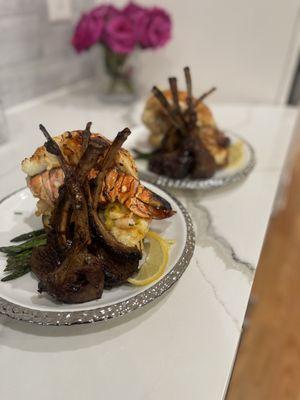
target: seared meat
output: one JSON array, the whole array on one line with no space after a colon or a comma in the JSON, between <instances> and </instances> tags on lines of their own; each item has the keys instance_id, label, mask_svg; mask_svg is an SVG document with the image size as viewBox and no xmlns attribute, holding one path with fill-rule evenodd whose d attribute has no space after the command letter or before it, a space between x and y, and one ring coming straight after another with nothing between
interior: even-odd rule
<instances>
[{"instance_id":1,"label":"seared meat","mask_svg":"<svg viewBox=\"0 0 300 400\"><path fill-rule=\"evenodd\" d=\"M189 173L193 164L192 155L188 149L182 148L184 149L175 150L171 152L162 152L158 151L152 156L149 162L149 169L155 173L168 176L174 179L182 179L186 177Z\"/></svg>"},{"instance_id":2,"label":"seared meat","mask_svg":"<svg viewBox=\"0 0 300 400\"><path fill-rule=\"evenodd\" d=\"M38 247L33 251L31 259L31 266L32 272L39 278L39 292L45 291L54 297L59 301L66 303L78 303L90 301L101 297L104 285L104 273L100 260L85 250L77 252L73 252L66 257L62 262L54 246L48 245L46 246Z\"/></svg>"},{"instance_id":3,"label":"seared meat","mask_svg":"<svg viewBox=\"0 0 300 400\"><path fill-rule=\"evenodd\" d=\"M157 151L151 158L149 164L149 169L156 173L168 176L175 179L182 179L188 176L195 179L206 179L210 177L215 173L217 166L214 161L214 159L204 146L200 140L191 137L182 141L181 147L169 152Z\"/></svg>"},{"instance_id":4,"label":"seared meat","mask_svg":"<svg viewBox=\"0 0 300 400\"><path fill-rule=\"evenodd\" d=\"M103 149L103 146L90 143L90 125L87 126L82 146L83 154L76 167L67 163L59 147L43 126L39 126L47 139L45 146L48 152L58 158L65 177L64 184L61 188L57 206L52 215L51 224L54 229L48 233L48 240L47 245L37 249L33 252L31 260L31 268L40 280L40 291L46 291L60 301L68 303L77 303L89 301L101 297L104 286L104 271L111 271L109 280L115 284L120 283L127 279L132 273L136 271L141 254L137 248L129 248L119 242L106 230L105 226L100 220L97 213L99 190L102 186L104 174L114 160L116 153L131 131L125 130L119 134L109 149ZM103 153L101 170L97 178L97 183L93 189L95 196L93 197L86 177L90 170L99 159L101 152ZM104 245L102 252L100 246L96 255L92 248L92 236ZM122 274L121 263L125 256L127 266ZM68 229L72 224L72 237Z\"/></svg>"},{"instance_id":5,"label":"seared meat","mask_svg":"<svg viewBox=\"0 0 300 400\"><path fill-rule=\"evenodd\" d=\"M219 131L209 110L203 103L204 98L215 90L214 87L196 100L192 95L192 85L190 72L188 66L184 70L187 88L186 92L178 91L176 77L169 78L170 90L163 92L156 87L152 89L153 97L147 102L143 116L143 120L152 132L151 139L155 138L155 150L150 157L148 168L156 173L179 179L187 177L194 179L206 179L210 177L221 167L227 164L229 140L223 133Z\"/></svg>"},{"instance_id":6,"label":"seared meat","mask_svg":"<svg viewBox=\"0 0 300 400\"><path fill-rule=\"evenodd\" d=\"M110 146L104 139L90 135L90 122L81 136L80 149L80 157L73 163L70 159L42 125L40 127L47 140L44 146L45 151L60 164L54 167L62 171L63 179L54 198L54 203L50 218L47 223L47 245L34 249L31 259L31 270L39 278L39 290L47 292L58 300L67 303L79 303L101 298L104 287L110 288L126 282L128 278L138 271L139 261L142 257L141 246L133 246L118 240L107 227L102 218L103 211L101 207L109 201L113 202L117 199L128 206L128 212L135 210L148 218L166 218L173 214L170 204L165 200L142 186L135 176L131 177L118 170L116 161L124 151L120 148L130 133L128 127L119 133ZM122 195L118 194L118 190L122 190Z\"/></svg>"},{"instance_id":7,"label":"seared meat","mask_svg":"<svg viewBox=\"0 0 300 400\"><path fill-rule=\"evenodd\" d=\"M205 147L200 139L196 139L198 140L192 139L190 143L190 147L192 155L193 161L192 167L190 173L192 179L207 179L214 175L217 169L217 166L213 157Z\"/></svg>"},{"instance_id":8,"label":"seared meat","mask_svg":"<svg viewBox=\"0 0 300 400\"><path fill-rule=\"evenodd\" d=\"M126 282L132 275L138 271L139 259L137 258L134 260L129 260L125 257L121 258L118 256L98 247L97 254L98 259L101 261L104 274L105 278L104 283L104 287L108 289L113 287L118 286Z\"/></svg>"}]
</instances>

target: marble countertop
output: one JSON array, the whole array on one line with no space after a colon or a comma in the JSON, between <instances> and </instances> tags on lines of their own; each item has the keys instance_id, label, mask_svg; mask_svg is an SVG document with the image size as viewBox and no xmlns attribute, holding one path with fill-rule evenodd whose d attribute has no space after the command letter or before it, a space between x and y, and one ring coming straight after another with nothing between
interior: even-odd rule
<instances>
[{"instance_id":1,"label":"marble countertop","mask_svg":"<svg viewBox=\"0 0 300 400\"><path fill-rule=\"evenodd\" d=\"M23 398L40 399L113 399L122 398L135 400L174 399L197 399L218 400L224 397L240 337L253 279L276 192L296 120L297 110L278 106L229 104L211 106L220 126L240 134L252 144L256 152L257 164L249 177L241 184L209 193L173 191L187 207L196 225L197 241L195 254L189 267L175 287L158 301L125 317L102 324L66 327L40 327L0 317L0 365L1 375L0 398L11 400ZM0 198L24 185L24 175L20 172L18 164L23 157L30 154L41 141L37 126L41 121L54 133L85 127L86 121L93 120L93 129L113 138L119 129L127 125L131 127L139 123L141 103L129 107L101 103L96 89L88 82L71 92L63 91L8 110L8 123L11 140L0 147Z\"/></svg>"}]
</instances>

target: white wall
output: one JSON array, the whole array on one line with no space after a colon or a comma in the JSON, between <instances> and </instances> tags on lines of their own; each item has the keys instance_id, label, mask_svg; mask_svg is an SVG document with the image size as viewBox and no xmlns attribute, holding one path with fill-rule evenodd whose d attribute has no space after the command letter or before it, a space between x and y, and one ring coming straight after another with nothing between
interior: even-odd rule
<instances>
[{"instance_id":1,"label":"white wall","mask_svg":"<svg viewBox=\"0 0 300 400\"><path fill-rule=\"evenodd\" d=\"M28 99L42 95L66 85L70 85L78 81L92 76L94 72L94 62L93 53L85 54L79 57L75 52L70 43L75 22L82 10L94 5L93 0L72 0L72 12L74 20L60 21L49 23L46 0L0 0L0 50L1 54L0 61L0 100L5 108L15 105Z\"/></svg>"},{"instance_id":2,"label":"white wall","mask_svg":"<svg viewBox=\"0 0 300 400\"><path fill-rule=\"evenodd\" d=\"M141 68L139 80L149 89L153 83L164 84L168 75L182 76L182 66L191 65L196 89L198 93L214 85L218 86L218 93L214 96L214 100L226 101L269 102L274 103L282 101L286 98L296 63L299 40L299 14L300 4L298 0L163 0L141 0L138 2L149 6L156 4L167 8L173 16L174 24L174 33L172 42L165 48L154 53L149 51L139 56L139 63ZM124 4L126 1L115 1L116 4Z\"/></svg>"}]
</instances>

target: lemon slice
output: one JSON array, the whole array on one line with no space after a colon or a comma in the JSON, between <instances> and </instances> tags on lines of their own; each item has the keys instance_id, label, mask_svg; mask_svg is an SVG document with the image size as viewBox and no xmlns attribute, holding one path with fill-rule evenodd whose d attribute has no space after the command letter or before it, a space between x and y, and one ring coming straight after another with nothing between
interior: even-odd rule
<instances>
[{"instance_id":1,"label":"lemon slice","mask_svg":"<svg viewBox=\"0 0 300 400\"><path fill-rule=\"evenodd\" d=\"M231 145L229 149L228 160L227 168L231 168L238 167L242 162L244 155L244 143L240 140L237 141Z\"/></svg>"},{"instance_id":2,"label":"lemon slice","mask_svg":"<svg viewBox=\"0 0 300 400\"><path fill-rule=\"evenodd\" d=\"M149 252L144 263L139 270L137 274L133 277L128 279L128 282L136 286L144 286L149 284L155 281L160 278L163 274L166 268L168 262L169 256L169 251L171 242L163 238L158 234L152 231L148 231L146 238L149 240L150 244Z\"/></svg>"}]
</instances>

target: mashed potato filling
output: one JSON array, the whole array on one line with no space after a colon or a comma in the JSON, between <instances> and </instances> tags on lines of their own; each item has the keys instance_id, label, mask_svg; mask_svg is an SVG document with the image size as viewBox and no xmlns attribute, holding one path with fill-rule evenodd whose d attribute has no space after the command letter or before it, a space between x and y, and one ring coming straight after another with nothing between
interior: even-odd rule
<instances>
[{"instance_id":1,"label":"mashed potato filling","mask_svg":"<svg viewBox=\"0 0 300 400\"><path fill-rule=\"evenodd\" d=\"M107 228L117 240L125 245L130 247L137 246L138 248L142 248L142 241L148 232L151 221L151 219L146 219L139 217L131 212L128 208L118 202L116 202L108 205L105 210L104 214L104 218L105 224Z\"/></svg>"}]
</instances>

